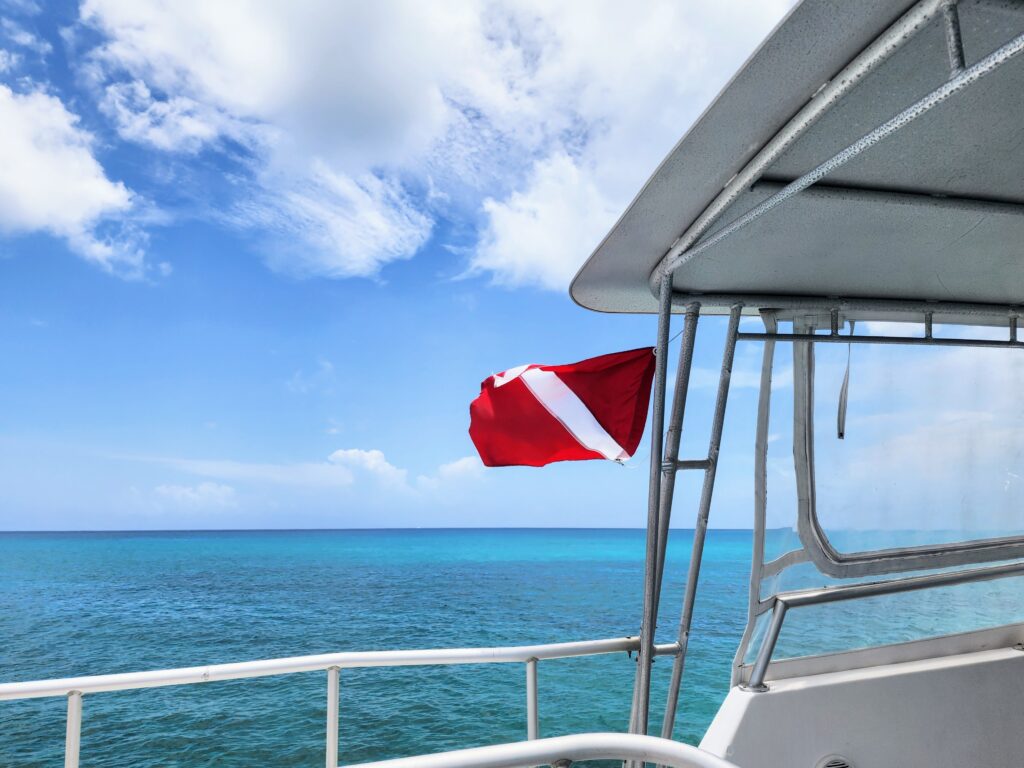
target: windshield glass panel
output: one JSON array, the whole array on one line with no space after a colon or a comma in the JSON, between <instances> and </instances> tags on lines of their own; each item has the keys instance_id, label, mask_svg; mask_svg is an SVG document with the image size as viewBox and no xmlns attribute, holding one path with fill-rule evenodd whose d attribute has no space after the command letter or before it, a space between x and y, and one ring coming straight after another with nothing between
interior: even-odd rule
<instances>
[{"instance_id":1,"label":"windshield glass panel","mask_svg":"<svg viewBox=\"0 0 1024 768\"><path fill-rule=\"evenodd\" d=\"M815 351L814 431L815 496L817 519L835 550L848 553L1014 536L1024 533L1024 357L1019 350L943 347L817 344ZM838 409L848 358L850 369L844 437L838 437ZM906 326L877 323L859 332L875 335L906 335ZM991 336L1006 338L1005 330L992 330ZM936 329L936 335L952 335L952 329Z\"/></svg>"}]
</instances>

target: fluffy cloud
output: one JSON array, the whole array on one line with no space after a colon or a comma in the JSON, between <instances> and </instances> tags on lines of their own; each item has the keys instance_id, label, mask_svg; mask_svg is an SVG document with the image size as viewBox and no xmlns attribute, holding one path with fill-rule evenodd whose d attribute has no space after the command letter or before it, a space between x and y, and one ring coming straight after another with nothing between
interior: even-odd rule
<instances>
[{"instance_id":1,"label":"fluffy cloud","mask_svg":"<svg viewBox=\"0 0 1024 768\"><path fill-rule=\"evenodd\" d=\"M751 4L732 1L713 3L656 2L647 4L639 14L635 6L609 0L595 3L526 4L541 21L544 33L537 36L540 48L530 90L538 94L536 112L548 116L550 140L519 188L504 199L488 199L482 245L471 266L492 272L499 282L516 285L530 282L561 291L663 157L790 5L786 0Z\"/></svg>"},{"instance_id":2,"label":"fluffy cloud","mask_svg":"<svg viewBox=\"0 0 1024 768\"><path fill-rule=\"evenodd\" d=\"M753 4L654 1L642 9L614 2L550 4L534 0L473 0L438 8L409 0L358 4L311 0L285 4L268 1L146 3L133 0L85 0L80 19L103 40L89 55L99 100L123 138L177 153L244 148L254 184L227 218L235 224L271 233L270 262L277 269L338 277L376 274L385 264L412 256L427 240L440 216L477 219L481 240L467 267L509 285L532 284L560 290L657 162L784 11L788 0Z\"/></svg>"},{"instance_id":3,"label":"fluffy cloud","mask_svg":"<svg viewBox=\"0 0 1024 768\"><path fill-rule=\"evenodd\" d=\"M227 220L272 234L269 257L272 267L292 272L340 277L373 275L387 262L412 256L429 237L434 219L411 202L402 176L425 179L428 149L444 140L456 109L444 84L474 67L473 45L484 41L477 16L454 7L438 14L417 3L359 5L313 2L284 5L264 2L147 4L114 0L90 0L81 9L82 20L108 38L91 56L102 88L102 104L123 137L161 149L194 153L206 145L222 149L227 138L249 149L254 190L235 205ZM454 90L473 90L473 84L460 83Z\"/></svg>"},{"instance_id":4,"label":"fluffy cloud","mask_svg":"<svg viewBox=\"0 0 1024 768\"><path fill-rule=\"evenodd\" d=\"M554 290L564 290L581 263L581 259L615 220L618 210L616 202L609 200L595 182L567 154L559 153L535 164L525 189L512 193L504 202L488 198L483 204L488 221L482 240L470 266L473 271L492 273L498 283L513 285L535 284Z\"/></svg>"},{"instance_id":5,"label":"fluffy cloud","mask_svg":"<svg viewBox=\"0 0 1024 768\"><path fill-rule=\"evenodd\" d=\"M387 461L383 453L376 449L367 450L359 449L341 449L333 452L327 459L332 464L347 467L357 471L362 471L373 477L394 487L403 487L406 483L406 470L398 468Z\"/></svg>"},{"instance_id":6,"label":"fluffy cloud","mask_svg":"<svg viewBox=\"0 0 1024 768\"><path fill-rule=\"evenodd\" d=\"M113 119L121 136L130 140L151 145L157 149L194 152L226 131L227 125L219 114L210 112L194 100L184 97L175 97L160 101L155 100L144 82L135 80L130 82L114 83L107 88L101 103L102 110Z\"/></svg>"},{"instance_id":7,"label":"fluffy cloud","mask_svg":"<svg viewBox=\"0 0 1024 768\"><path fill-rule=\"evenodd\" d=\"M17 93L0 84L0 123L4 128L0 153L0 233L11 234L44 231L64 239L75 252L109 271L132 277L142 276L144 265L140 236L122 220L133 204L132 195L123 184L109 179L92 152L93 137L79 126L77 116L68 111L58 98L42 92Z\"/></svg>"}]
</instances>

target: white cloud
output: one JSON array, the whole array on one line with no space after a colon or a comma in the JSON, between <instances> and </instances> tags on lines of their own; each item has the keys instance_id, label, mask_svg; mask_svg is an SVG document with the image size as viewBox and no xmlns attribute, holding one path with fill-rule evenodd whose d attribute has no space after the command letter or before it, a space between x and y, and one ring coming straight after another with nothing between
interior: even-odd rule
<instances>
[{"instance_id":1,"label":"white cloud","mask_svg":"<svg viewBox=\"0 0 1024 768\"><path fill-rule=\"evenodd\" d=\"M440 84L455 72L472 70L475 60L466 47L484 38L471 28L480 19L453 6L441 14L414 2L399 7L311 2L284 5L268 2L207 3L198 1L159 5L113 0L90 0L81 8L82 21L105 34L108 40L93 52L104 107L123 137L162 149L189 152L230 138L250 148L254 155L252 191L226 217L233 223L272 234L268 249L272 266L283 271L337 277L372 276L387 262L412 256L430 235L433 219L413 206L401 180L435 142L443 140L454 111ZM457 67L451 56L459 50Z\"/></svg>"},{"instance_id":2,"label":"white cloud","mask_svg":"<svg viewBox=\"0 0 1024 768\"><path fill-rule=\"evenodd\" d=\"M546 4L529 4L546 32L536 38L540 45L536 68L530 75L531 92L538 92L536 111L548 117L551 140L544 158L537 162L522 188L502 201L489 201L483 245L471 265L492 271L500 282L513 284L534 283L561 290L675 142L791 4L786 0L750 4L736 1L710 3L656 2L645 4L641 13L636 6L612 1L585 3Z\"/></svg>"},{"instance_id":3,"label":"white cloud","mask_svg":"<svg viewBox=\"0 0 1024 768\"><path fill-rule=\"evenodd\" d=\"M42 12L42 7L34 0L3 0L1 4L15 11L28 16L36 15Z\"/></svg>"},{"instance_id":4,"label":"white cloud","mask_svg":"<svg viewBox=\"0 0 1024 768\"><path fill-rule=\"evenodd\" d=\"M20 64L21 58L19 54L8 51L9 50L0 49L0 73L3 73L15 68Z\"/></svg>"},{"instance_id":5,"label":"white cloud","mask_svg":"<svg viewBox=\"0 0 1024 768\"><path fill-rule=\"evenodd\" d=\"M411 257L428 238L432 221L414 207L398 185L368 173L357 179L332 171L321 162L316 162L308 175L297 179L286 175L267 175L262 192L236 207L234 220L250 226L255 225L275 235L276 241L268 256L271 267L285 272L333 277L372 277L387 262Z\"/></svg>"},{"instance_id":6,"label":"white cloud","mask_svg":"<svg viewBox=\"0 0 1024 768\"><path fill-rule=\"evenodd\" d=\"M616 203L608 200L589 175L569 156L561 152L535 164L524 191L513 192L504 202L488 198L483 205L489 222L471 265L472 271L492 273L498 283L513 285L536 284L552 290L565 289L581 262L581 256L588 253L601 233L611 226L618 212Z\"/></svg>"},{"instance_id":7,"label":"white cloud","mask_svg":"<svg viewBox=\"0 0 1024 768\"><path fill-rule=\"evenodd\" d=\"M177 97L161 100L154 99L146 84L138 79L130 82L114 83L107 87L101 105L102 109L114 122L121 136L129 140L149 144L159 149L194 153L204 145L218 138L225 130L224 122L219 114L211 113L200 104L186 97Z\"/></svg>"},{"instance_id":8,"label":"white cloud","mask_svg":"<svg viewBox=\"0 0 1024 768\"><path fill-rule=\"evenodd\" d=\"M480 475L483 470L483 465L478 456L472 455L441 465L438 469L438 476L444 479L449 479L465 477L475 477Z\"/></svg>"},{"instance_id":9,"label":"white cloud","mask_svg":"<svg viewBox=\"0 0 1024 768\"><path fill-rule=\"evenodd\" d=\"M217 459L145 458L140 460L159 464L183 473L255 487L278 486L311 491L358 490L369 482L376 493L397 494L409 500L432 498L432 494L440 490L447 492L457 490L481 478L484 468L477 456L468 456L440 465L434 473L416 476L414 483L409 482L409 471L391 463L383 452L377 449L344 448L333 451L325 461L288 463L250 462ZM157 493L183 501L192 498L192 486L174 485L160 485ZM213 487L202 490L206 495L215 496ZM195 488L218 485L214 483L203 483Z\"/></svg>"},{"instance_id":10,"label":"white cloud","mask_svg":"<svg viewBox=\"0 0 1024 768\"><path fill-rule=\"evenodd\" d=\"M52 46L46 41L41 39L12 20L4 17L0 22L0 30L6 38L16 45L44 56L52 52Z\"/></svg>"},{"instance_id":11,"label":"white cloud","mask_svg":"<svg viewBox=\"0 0 1024 768\"><path fill-rule=\"evenodd\" d=\"M123 219L134 203L132 195L122 183L109 180L92 151L93 137L79 126L78 117L68 111L59 99L43 92L17 93L0 84L0 125L4 125L4 138L0 147L0 233L12 234L42 231L63 238L76 253L109 271L129 277L140 277L144 271L143 236Z\"/></svg>"},{"instance_id":12,"label":"white cloud","mask_svg":"<svg viewBox=\"0 0 1024 768\"><path fill-rule=\"evenodd\" d=\"M383 453L376 449L365 450L361 449L340 449L333 452L327 459L330 463L366 473L394 488L404 487L406 483L406 470L396 467L387 461Z\"/></svg>"},{"instance_id":13,"label":"white cloud","mask_svg":"<svg viewBox=\"0 0 1024 768\"><path fill-rule=\"evenodd\" d=\"M440 465L433 476L421 475L417 478L417 486L423 490L435 491L443 489L449 490L469 482L479 480L483 475L484 467L478 456L471 455Z\"/></svg>"},{"instance_id":14,"label":"white cloud","mask_svg":"<svg viewBox=\"0 0 1024 768\"><path fill-rule=\"evenodd\" d=\"M756 4L655 1L641 9L611 0L558 4L529 0L475 0L438 7L406 0L365 4L337 3L327 0L146 3L133 0L85 0L80 19L102 36L89 57L100 102L124 138L165 150L190 153L209 146L225 152L228 138L250 153L251 191L227 216L234 224L270 234L271 265L278 269L333 277L372 276L388 263L412 256L427 240L439 215L482 220L480 247L469 258L469 272L492 274L499 283L565 289L568 279L658 161L787 7L787 0Z\"/></svg>"},{"instance_id":15,"label":"white cloud","mask_svg":"<svg viewBox=\"0 0 1024 768\"><path fill-rule=\"evenodd\" d=\"M165 501L175 506L194 510L205 509L218 509L231 508L237 506L235 489L227 485L210 482L203 482L193 486L183 485L159 485L153 491L160 501Z\"/></svg>"}]
</instances>

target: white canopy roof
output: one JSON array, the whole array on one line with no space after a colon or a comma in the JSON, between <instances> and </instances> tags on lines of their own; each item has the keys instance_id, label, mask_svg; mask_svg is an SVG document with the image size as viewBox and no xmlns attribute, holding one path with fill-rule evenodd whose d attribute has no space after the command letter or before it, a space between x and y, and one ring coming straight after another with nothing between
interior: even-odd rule
<instances>
[{"instance_id":1,"label":"white canopy roof","mask_svg":"<svg viewBox=\"0 0 1024 768\"><path fill-rule=\"evenodd\" d=\"M673 288L678 293L775 295L980 303L1004 305L1024 304L1024 56L1016 56L793 197L685 263L674 273ZM654 312L657 308L649 277L673 246L724 189L782 131L796 137L748 181L695 244L699 244L798 177L823 162L951 79L950 57L941 3L904 0L804 0L774 31L664 161L574 279L570 295L584 307L607 312ZM1017 0L962 0L958 7L965 63L968 68L1024 32L1024 2ZM829 88L841 88L852 67L879 45L874 42L895 24L929 5L931 17L900 36L859 79L804 129L793 130L792 119ZM715 299L709 297L704 307L715 310Z\"/></svg>"}]
</instances>

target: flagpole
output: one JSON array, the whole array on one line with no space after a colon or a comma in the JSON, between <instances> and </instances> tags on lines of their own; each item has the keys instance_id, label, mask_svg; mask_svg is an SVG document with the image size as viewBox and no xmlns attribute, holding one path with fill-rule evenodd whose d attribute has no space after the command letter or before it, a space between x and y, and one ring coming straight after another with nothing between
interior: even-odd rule
<instances>
[{"instance_id":1,"label":"flagpole","mask_svg":"<svg viewBox=\"0 0 1024 768\"><path fill-rule=\"evenodd\" d=\"M656 588L659 544L658 538L664 430L668 349L671 315L672 278L669 274L662 278L660 286L655 378L654 383L648 506L642 623L641 627L638 666L634 690L630 727L632 733L647 734L650 691L651 670L656 622Z\"/></svg>"}]
</instances>

